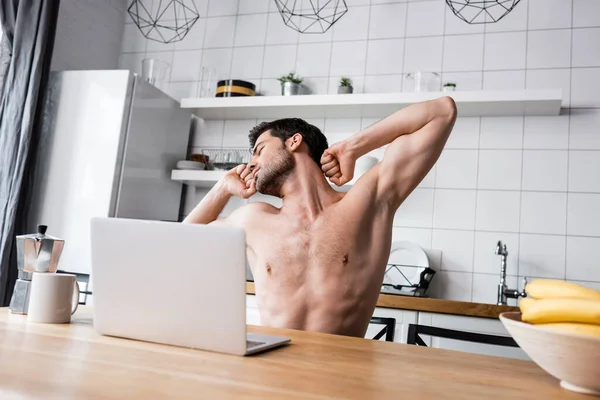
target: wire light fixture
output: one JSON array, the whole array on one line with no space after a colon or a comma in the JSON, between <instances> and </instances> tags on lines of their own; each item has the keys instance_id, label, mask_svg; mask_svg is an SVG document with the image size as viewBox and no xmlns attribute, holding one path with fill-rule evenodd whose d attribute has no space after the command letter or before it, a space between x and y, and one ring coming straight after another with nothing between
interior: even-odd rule
<instances>
[{"instance_id":1,"label":"wire light fixture","mask_svg":"<svg viewBox=\"0 0 600 400\"><path fill-rule=\"evenodd\" d=\"M152 0L133 0L128 9L129 14L138 28L147 39L165 43L170 43L183 40L189 31L199 18L199 14L193 0L154 0L154 5Z\"/></svg>"},{"instance_id":2,"label":"wire light fixture","mask_svg":"<svg viewBox=\"0 0 600 400\"><path fill-rule=\"evenodd\" d=\"M446 0L446 3L457 17L470 24L474 24L493 23L497 22L513 10L520 0Z\"/></svg>"},{"instance_id":3,"label":"wire light fixture","mask_svg":"<svg viewBox=\"0 0 600 400\"><path fill-rule=\"evenodd\" d=\"M313 33L321 34L327 32L348 10L345 0L274 0L285 24L289 27L301 33Z\"/></svg>"}]
</instances>

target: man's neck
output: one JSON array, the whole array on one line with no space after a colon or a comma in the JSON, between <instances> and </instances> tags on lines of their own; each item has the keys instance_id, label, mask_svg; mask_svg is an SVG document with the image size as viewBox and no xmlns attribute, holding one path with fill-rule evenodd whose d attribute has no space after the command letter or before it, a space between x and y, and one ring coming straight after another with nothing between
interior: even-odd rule
<instances>
[{"instance_id":1,"label":"man's neck","mask_svg":"<svg viewBox=\"0 0 600 400\"><path fill-rule=\"evenodd\" d=\"M281 212L287 214L307 218L314 221L326 207L340 200L343 195L332 188L321 171L315 163L310 163L297 163L294 170L287 179L281 189L283 204Z\"/></svg>"}]
</instances>

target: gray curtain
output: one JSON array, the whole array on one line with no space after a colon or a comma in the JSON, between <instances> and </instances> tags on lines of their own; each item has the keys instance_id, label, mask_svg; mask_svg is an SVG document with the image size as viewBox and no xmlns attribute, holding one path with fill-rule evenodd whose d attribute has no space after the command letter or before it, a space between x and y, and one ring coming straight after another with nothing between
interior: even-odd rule
<instances>
[{"instance_id":1,"label":"gray curtain","mask_svg":"<svg viewBox=\"0 0 600 400\"><path fill-rule=\"evenodd\" d=\"M0 303L5 306L9 304L16 276L16 260L15 235L25 233L27 208L30 198L41 125L41 113L50 69L59 5L59 0L0 0L0 22L9 46L11 56L5 78L0 104Z\"/></svg>"}]
</instances>

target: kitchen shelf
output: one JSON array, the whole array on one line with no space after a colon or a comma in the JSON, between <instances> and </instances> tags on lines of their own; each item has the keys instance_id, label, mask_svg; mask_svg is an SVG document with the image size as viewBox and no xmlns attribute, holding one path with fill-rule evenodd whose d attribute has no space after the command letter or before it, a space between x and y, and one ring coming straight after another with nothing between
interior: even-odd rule
<instances>
[{"instance_id":1,"label":"kitchen shelf","mask_svg":"<svg viewBox=\"0 0 600 400\"><path fill-rule=\"evenodd\" d=\"M381 118L412 104L445 96L451 96L456 102L459 116L465 117L482 116L546 116L559 114L562 101L562 89L547 89L545 90L488 91L422 92L367 94L276 96L265 96L218 98L185 98L181 100L181 107L192 110L195 115L206 120L237 119L274 119L286 117L313 118Z\"/></svg>"},{"instance_id":2,"label":"kitchen shelf","mask_svg":"<svg viewBox=\"0 0 600 400\"><path fill-rule=\"evenodd\" d=\"M225 175L226 171L220 171L188 170L182 170L174 169L171 174L171 179L191 186L203 188L211 188L215 184ZM355 182L357 178L356 178L341 187L329 183L335 189L342 192L347 192Z\"/></svg>"}]
</instances>

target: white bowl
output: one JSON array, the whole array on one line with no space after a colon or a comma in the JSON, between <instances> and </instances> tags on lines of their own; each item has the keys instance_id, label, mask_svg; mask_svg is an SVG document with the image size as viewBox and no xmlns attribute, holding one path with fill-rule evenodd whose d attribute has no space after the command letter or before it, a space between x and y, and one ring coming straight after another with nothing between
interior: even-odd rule
<instances>
[{"instance_id":1,"label":"white bowl","mask_svg":"<svg viewBox=\"0 0 600 400\"><path fill-rule=\"evenodd\" d=\"M544 328L521 321L521 312L506 312L499 315L500 319L509 333L526 354L539 366L549 374L560 380L560 384L563 388L580 393L600 395L600 338L575 334Z\"/></svg>"}]
</instances>

